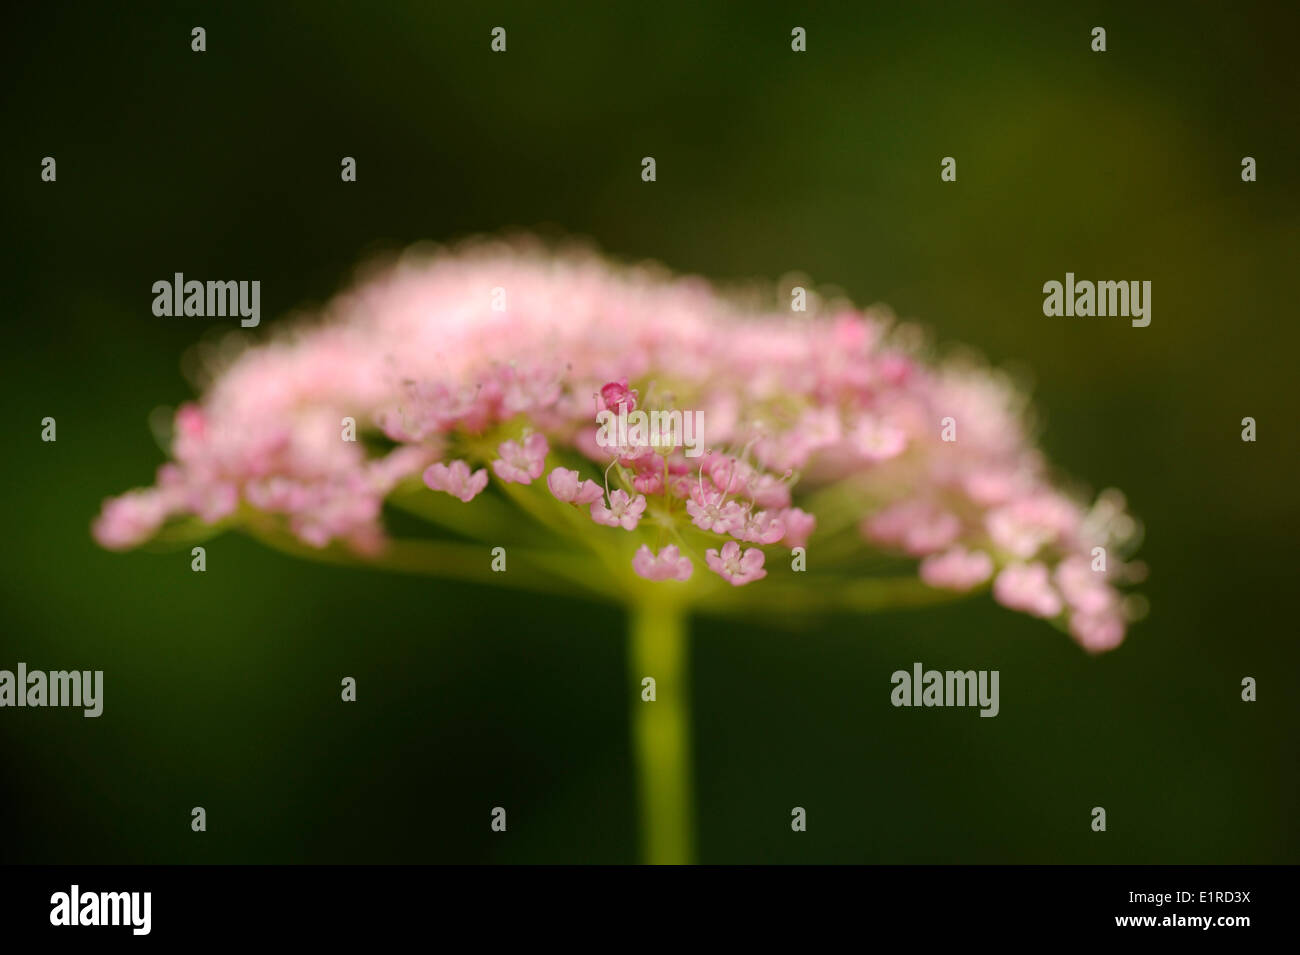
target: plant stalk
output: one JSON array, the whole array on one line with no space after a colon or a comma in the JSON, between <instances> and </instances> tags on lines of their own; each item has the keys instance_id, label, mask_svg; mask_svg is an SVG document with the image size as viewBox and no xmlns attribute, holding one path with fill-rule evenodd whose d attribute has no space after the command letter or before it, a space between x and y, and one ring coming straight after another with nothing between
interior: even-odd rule
<instances>
[{"instance_id":1,"label":"plant stalk","mask_svg":"<svg viewBox=\"0 0 1300 955\"><path fill-rule=\"evenodd\" d=\"M634 692L631 724L636 764L642 861L650 865L677 865L693 863L693 817L688 674L688 632L685 608L676 603L644 600L631 607L629 660ZM644 700L645 689L642 682L647 676L655 679L655 701Z\"/></svg>"}]
</instances>

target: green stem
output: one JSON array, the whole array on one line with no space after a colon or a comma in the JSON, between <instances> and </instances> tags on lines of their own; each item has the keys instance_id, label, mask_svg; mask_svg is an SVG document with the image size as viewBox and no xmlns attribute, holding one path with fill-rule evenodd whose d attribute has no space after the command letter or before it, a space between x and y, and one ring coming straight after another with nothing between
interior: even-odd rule
<instances>
[{"instance_id":1,"label":"green stem","mask_svg":"<svg viewBox=\"0 0 1300 955\"><path fill-rule=\"evenodd\" d=\"M641 600L631 608L629 660L633 685L632 735L635 750L643 862L650 864L690 864L693 860L693 819L689 707L687 618L683 607L672 601ZM643 701L642 679L654 677L656 698L653 702Z\"/></svg>"}]
</instances>

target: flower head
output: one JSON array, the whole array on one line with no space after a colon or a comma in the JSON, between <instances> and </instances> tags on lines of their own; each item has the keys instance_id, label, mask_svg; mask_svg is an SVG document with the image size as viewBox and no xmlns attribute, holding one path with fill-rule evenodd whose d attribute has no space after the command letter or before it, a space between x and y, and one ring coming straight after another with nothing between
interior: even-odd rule
<instances>
[{"instance_id":1,"label":"flower head","mask_svg":"<svg viewBox=\"0 0 1300 955\"><path fill-rule=\"evenodd\" d=\"M1128 621L1119 587L1136 576L1125 558L1140 534L1116 491L1089 504L1058 487L1025 428L1025 399L1003 376L969 361L932 362L885 317L842 307L799 317L740 304L699 283L611 265L595 256L497 244L400 262L331 303L325 321L289 328L215 368L202 399L176 412L170 462L159 469L154 486L107 501L93 529L101 544L118 550L140 543L183 518L289 536L314 547L340 547L376 560L386 547L383 504L436 490L470 503L452 530L510 534L513 522L549 533L556 549L595 557L620 595L643 579L687 581L680 599L755 601L765 588L808 589L822 603L862 572L854 561L873 552L919 563L920 579L938 591L991 587L995 599L1007 607L1051 620L1090 651L1120 643ZM649 416L645 428L611 447L596 418ZM702 422L698 444L661 439L685 420ZM512 310L495 312L483 289L508 288ZM808 570L793 565L792 548L806 549ZM351 420L367 440L351 439L341 423ZM690 577L701 560L715 573ZM494 480L500 493L475 501ZM589 508L589 520L563 506Z\"/></svg>"}]
</instances>

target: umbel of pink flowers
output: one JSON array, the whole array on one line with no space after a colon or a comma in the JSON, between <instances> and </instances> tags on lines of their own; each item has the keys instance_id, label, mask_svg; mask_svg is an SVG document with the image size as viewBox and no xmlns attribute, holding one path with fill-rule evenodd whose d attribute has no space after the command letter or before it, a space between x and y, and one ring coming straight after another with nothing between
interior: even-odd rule
<instances>
[{"instance_id":1,"label":"umbel of pink flowers","mask_svg":"<svg viewBox=\"0 0 1300 955\"><path fill-rule=\"evenodd\" d=\"M1137 576L1122 557L1137 533L1117 491L1089 505L1054 485L1026 430L1023 395L1004 377L970 360L932 361L885 316L815 303L806 314L745 304L696 279L675 278L650 267L617 267L589 252L553 252L518 242L410 254L337 298L315 319L293 323L214 368L204 396L175 413L170 461L159 469L155 485L106 500L93 534L108 549L132 548L181 519L236 526L252 514L313 548L344 548L363 556L384 553L382 505L395 492L445 495L450 507L479 508L484 494L518 506L517 521L539 521L549 533L613 559L602 572L690 590L712 579L743 588L769 587L775 573L816 588L820 553L832 564L867 552L919 560L919 578L931 587L963 591L989 585L997 602L1055 622L1091 651L1113 648L1124 639L1127 605L1117 586ZM695 412L709 451L695 458L660 442L611 447L598 439L597 414L638 410ZM348 440L345 418L375 440Z\"/></svg>"}]
</instances>

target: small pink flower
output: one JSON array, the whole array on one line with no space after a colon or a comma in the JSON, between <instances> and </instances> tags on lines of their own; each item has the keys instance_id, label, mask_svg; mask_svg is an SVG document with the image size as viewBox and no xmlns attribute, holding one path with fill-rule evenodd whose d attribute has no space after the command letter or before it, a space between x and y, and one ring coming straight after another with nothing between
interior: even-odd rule
<instances>
[{"instance_id":1,"label":"small pink flower","mask_svg":"<svg viewBox=\"0 0 1300 955\"><path fill-rule=\"evenodd\" d=\"M1062 599L1051 586L1047 567L1041 563L1023 564L1017 563L1006 566L998 575L994 582L993 591L996 600L1008 608L1021 611L1045 618L1054 617L1062 611Z\"/></svg>"},{"instance_id":2,"label":"small pink flower","mask_svg":"<svg viewBox=\"0 0 1300 955\"><path fill-rule=\"evenodd\" d=\"M665 459L667 463L669 473L674 476L680 476L692 473L692 463L679 452L673 452Z\"/></svg>"},{"instance_id":3,"label":"small pink flower","mask_svg":"<svg viewBox=\"0 0 1300 955\"><path fill-rule=\"evenodd\" d=\"M408 477L423 471L428 463L439 455L430 448L422 445L398 447L385 456L368 461L365 467L365 480L370 489L381 496L386 495Z\"/></svg>"},{"instance_id":4,"label":"small pink flower","mask_svg":"<svg viewBox=\"0 0 1300 955\"><path fill-rule=\"evenodd\" d=\"M106 500L101 513L94 523L92 531L97 542L104 547L115 551L133 547L152 537L163 523L167 515L163 497L158 491L152 489L129 492L116 498Z\"/></svg>"},{"instance_id":5,"label":"small pink flower","mask_svg":"<svg viewBox=\"0 0 1300 955\"><path fill-rule=\"evenodd\" d=\"M175 418L175 427L178 437L184 439L197 440L202 438L206 431L206 420L202 410L197 404L187 402L178 407Z\"/></svg>"},{"instance_id":6,"label":"small pink flower","mask_svg":"<svg viewBox=\"0 0 1300 955\"><path fill-rule=\"evenodd\" d=\"M1043 545L1066 538L1077 530L1079 521L1076 510L1066 501L1054 495L1038 494L1016 500L989 513L985 522L989 535L997 546L1023 560L1034 557Z\"/></svg>"},{"instance_id":7,"label":"small pink flower","mask_svg":"<svg viewBox=\"0 0 1300 955\"><path fill-rule=\"evenodd\" d=\"M1023 490L1026 480L1018 471L1004 467L985 467L967 474L961 482L966 493L974 503L988 507L1006 503Z\"/></svg>"},{"instance_id":8,"label":"small pink flower","mask_svg":"<svg viewBox=\"0 0 1300 955\"><path fill-rule=\"evenodd\" d=\"M947 548L957 539L961 531L961 524L958 518L950 512L942 511L935 511L927 514L906 529L903 536L903 544L907 552L915 556L924 556Z\"/></svg>"},{"instance_id":9,"label":"small pink flower","mask_svg":"<svg viewBox=\"0 0 1300 955\"><path fill-rule=\"evenodd\" d=\"M746 514L741 525L731 533L741 540L761 544L772 544L781 540L785 535L785 525L777 513L765 510L756 512L752 508Z\"/></svg>"},{"instance_id":10,"label":"small pink flower","mask_svg":"<svg viewBox=\"0 0 1300 955\"><path fill-rule=\"evenodd\" d=\"M637 402L637 391L628 388L628 380L626 377L617 381L613 381L606 384L600 389L600 398L603 405L602 410L610 410L616 413L622 410L629 412L635 410Z\"/></svg>"},{"instance_id":11,"label":"small pink flower","mask_svg":"<svg viewBox=\"0 0 1300 955\"><path fill-rule=\"evenodd\" d=\"M791 502L791 495L789 485L782 479L770 474L753 474L747 482L744 493L759 507L766 508L782 509L788 507Z\"/></svg>"},{"instance_id":12,"label":"small pink flower","mask_svg":"<svg viewBox=\"0 0 1300 955\"><path fill-rule=\"evenodd\" d=\"M1069 557L1057 567L1055 577L1057 587L1075 614L1090 617L1101 617L1114 610L1118 603L1116 591L1106 582L1106 573L1092 570L1089 562L1083 557Z\"/></svg>"},{"instance_id":13,"label":"small pink flower","mask_svg":"<svg viewBox=\"0 0 1300 955\"><path fill-rule=\"evenodd\" d=\"M592 480L580 481L579 471L561 468L553 469L547 479L548 487L554 496L560 501L581 506L603 499L603 489Z\"/></svg>"},{"instance_id":14,"label":"small pink flower","mask_svg":"<svg viewBox=\"0 0 1300 955\"><path fill-rule=\"evenodd\" d=\"M905 450L907 443L907 433L901 429L873 418L864 418L853 431L850 440L855 450L866 460L876 462L885 461L898 456Z\"/></svg>"},{"instance_id":15,"label":"small pink flower","mask_svg":"<svg viewBox=\"0 0 1300 955\"><path fill-rule=\"evenodd\" d=\"M753 469L743 462L725 454L711 453L705 458L702 468L720 490L729 495L744 491L753 475Z\"/></svg>"},{"instance_id":16,"label":"small pink flower","mask_svg":"<svg viewBox=\"0 0 1300 955\"><path fill-rule=\"evenodd\" d=\"M431 489L448 493L464 502L468 502L484 490L488 482L488 475L486 469L480 469L472 473L468 464L462 460L453 460L450 465L440 462L431 465L423 473L423 481Z\"/></svg>"},{"instance_id":17,"label":"small pink flower","mask_svg":"<svg viewBox=\"0 0 1300 955\"><path fill-rule=\"evenodd\" d=\"M664 484L663 472L657 471L645 470L634 475L632 481L634 489L642 494L654 495L662 492Z\"/></svg>"},{"instance_id":18,"label":"small pink flower","mask_svg":"<svg viewBox=\"0 0 1300 955\"><path fill-rule=\"evenodd\" d=\"M498 448L499 459L492 461L494 471L503 481L526 484L542 475L545 465L545 457L549 449L545 436L535 431L521 442L505 441Z\"/></svg>"},{"instance_id":19,"label":"small pink flower","mask_svg":"<svg viewBox=\"0 0 1300 955\"><path fill-rule=\"evenodd\" d=\"M707 549L705 556L709 568L721 576L734 586L738 586L764 578L767 573L763 568L765 554L757 548L751 548L741 553L740 545L735 541L728 541L722 548L720 553L717 549Z\"/></svg>"},{"instance_id":20,"label":"small pink flower","mask_svg":"<svg viewBox=\"0 0 1300 955\"><path fill-rule=\"evenodd\" d=\"M919 570L921 578L932 587L962 591L971 589L989 578L993 570L993 563L988 554L978 551L968 551L960 545L943 553L929 556L921 562Z\"/></svg>"},{"instance_id":21,"label":"small pink flower","mask_svg":"<svg viewBox=\"0 0 1300 955\"><path fill-rule=\"evenodd\" d=\"M1071 633L1082 646L1091 652L1096 652L1112 649L1120 644L1124 638L1126 626L1123 617L1117 612L1109 612L1095 615L1087 614L1074 614L1070 621L1069 629Z\"/></svg>"},{"instance_id":22,"label":"small pink flower","mask_svg":"<svg viewBox=\"0 0 1300 955\"><path fill-rule=\"evenodd\" d=\"M620 526L629 531L634 530L647 506L646 498L640 494L633 500L624 490L614 490L610 497L610 504L607 508L602 501L592 503L590 511L593 521L604 526L616 527Z\"/></svg>"},{"instance_id":23,"label":"small pink flower","mask_svg":"<svg viewBox=\"0 0 1300 955\"><path fill-rule=\"evenodd\" d=\"M233 484L226 482L218 482L208 486L194 489L190 496L189 505L202 520L208 523L214 523L232 514L237 510L239 502L239 489Z\"/></svg>"},{"instance_id":24,"label":"small pink flower","mask_svg":"<svg viewBox=\"0 0 1300 955\"><path fill-rule=\"evenodd\" d=\"M879 370L880 377L885 381L895 385L904 383L912 376L914 369L912 361L903 355L895 354L887 354L882 357Z\"/></svg>"},{"instance_id":25,"label":"small pink flower","mask_svg":"<svg viewBox=\"0 0 1300 955\"><path fill-rule=\"evenodd\" d=\"M308 510L313 504L311 496L302 484L281 476L276 476L249 483L245 489L245 495L250 504L260 509L292 514Z\"/></svg>"},{"instance_id":26,"label":"small pink flower","mask_svg":"<svg viewBox=\"0 0 1300 955\"><path fill-rule=\"evenodd\" d=\"M901 545L908 534L910 528L931 519L935 510L928 502L910 499L906 499L889 504L867 517L861 524L862 533L870 539L880 543L892 545Z\"/></svg>"},{"instance_id":27,"label":"small pink flower","mask_svg":"<svg viewBox=\"0 0 1300 955\"><path fill-rule=\"evenodd\" d=\"M634 571L645 580L666 580L673 579L686 582L692 575L694 567L689 559L681 555L676 545L666 545L656 557L646 545L642 545L635 554L632 562Z\"/></svg>"},{"instance_id":28,"label":"small pink flower","mask_svg":"<svg viewBox=\"0 0 1300 955\"><path fill-rule=\"evenodd\" d=\"M687 501L686 509L694 524L701 529L722 534L729 533L743 526L744 522L744 512L735 501L724 502L725 494L721 491L705 487L702 491L697 485L691 492L691 499Z\"/></svg>"},{"instance_id":29,"label":"small pink flower","mask_svg":"<svg viewBox=\"0 0 1300 955\"><path fill-rule=\"evenodd\" d=\"M656 451L649 443L641 444L630 443L617 448L619 463L626 468L637 470L649 469L653 467L657 470L661 470L656 459Z\"/></svg>"},{"instance_id":30,"label":"small pink flower","mask_svg":"<svg viewBox=\"0 0 1300 955\"><path fill-rule=\"evenodd\" d=\"M800 508L792 507L782 512L782 518L786 531L783 543L791 548L806 546L808 539L814 531L816 523L815 516L807 513Z\"/></svg>"}]
</instances>

